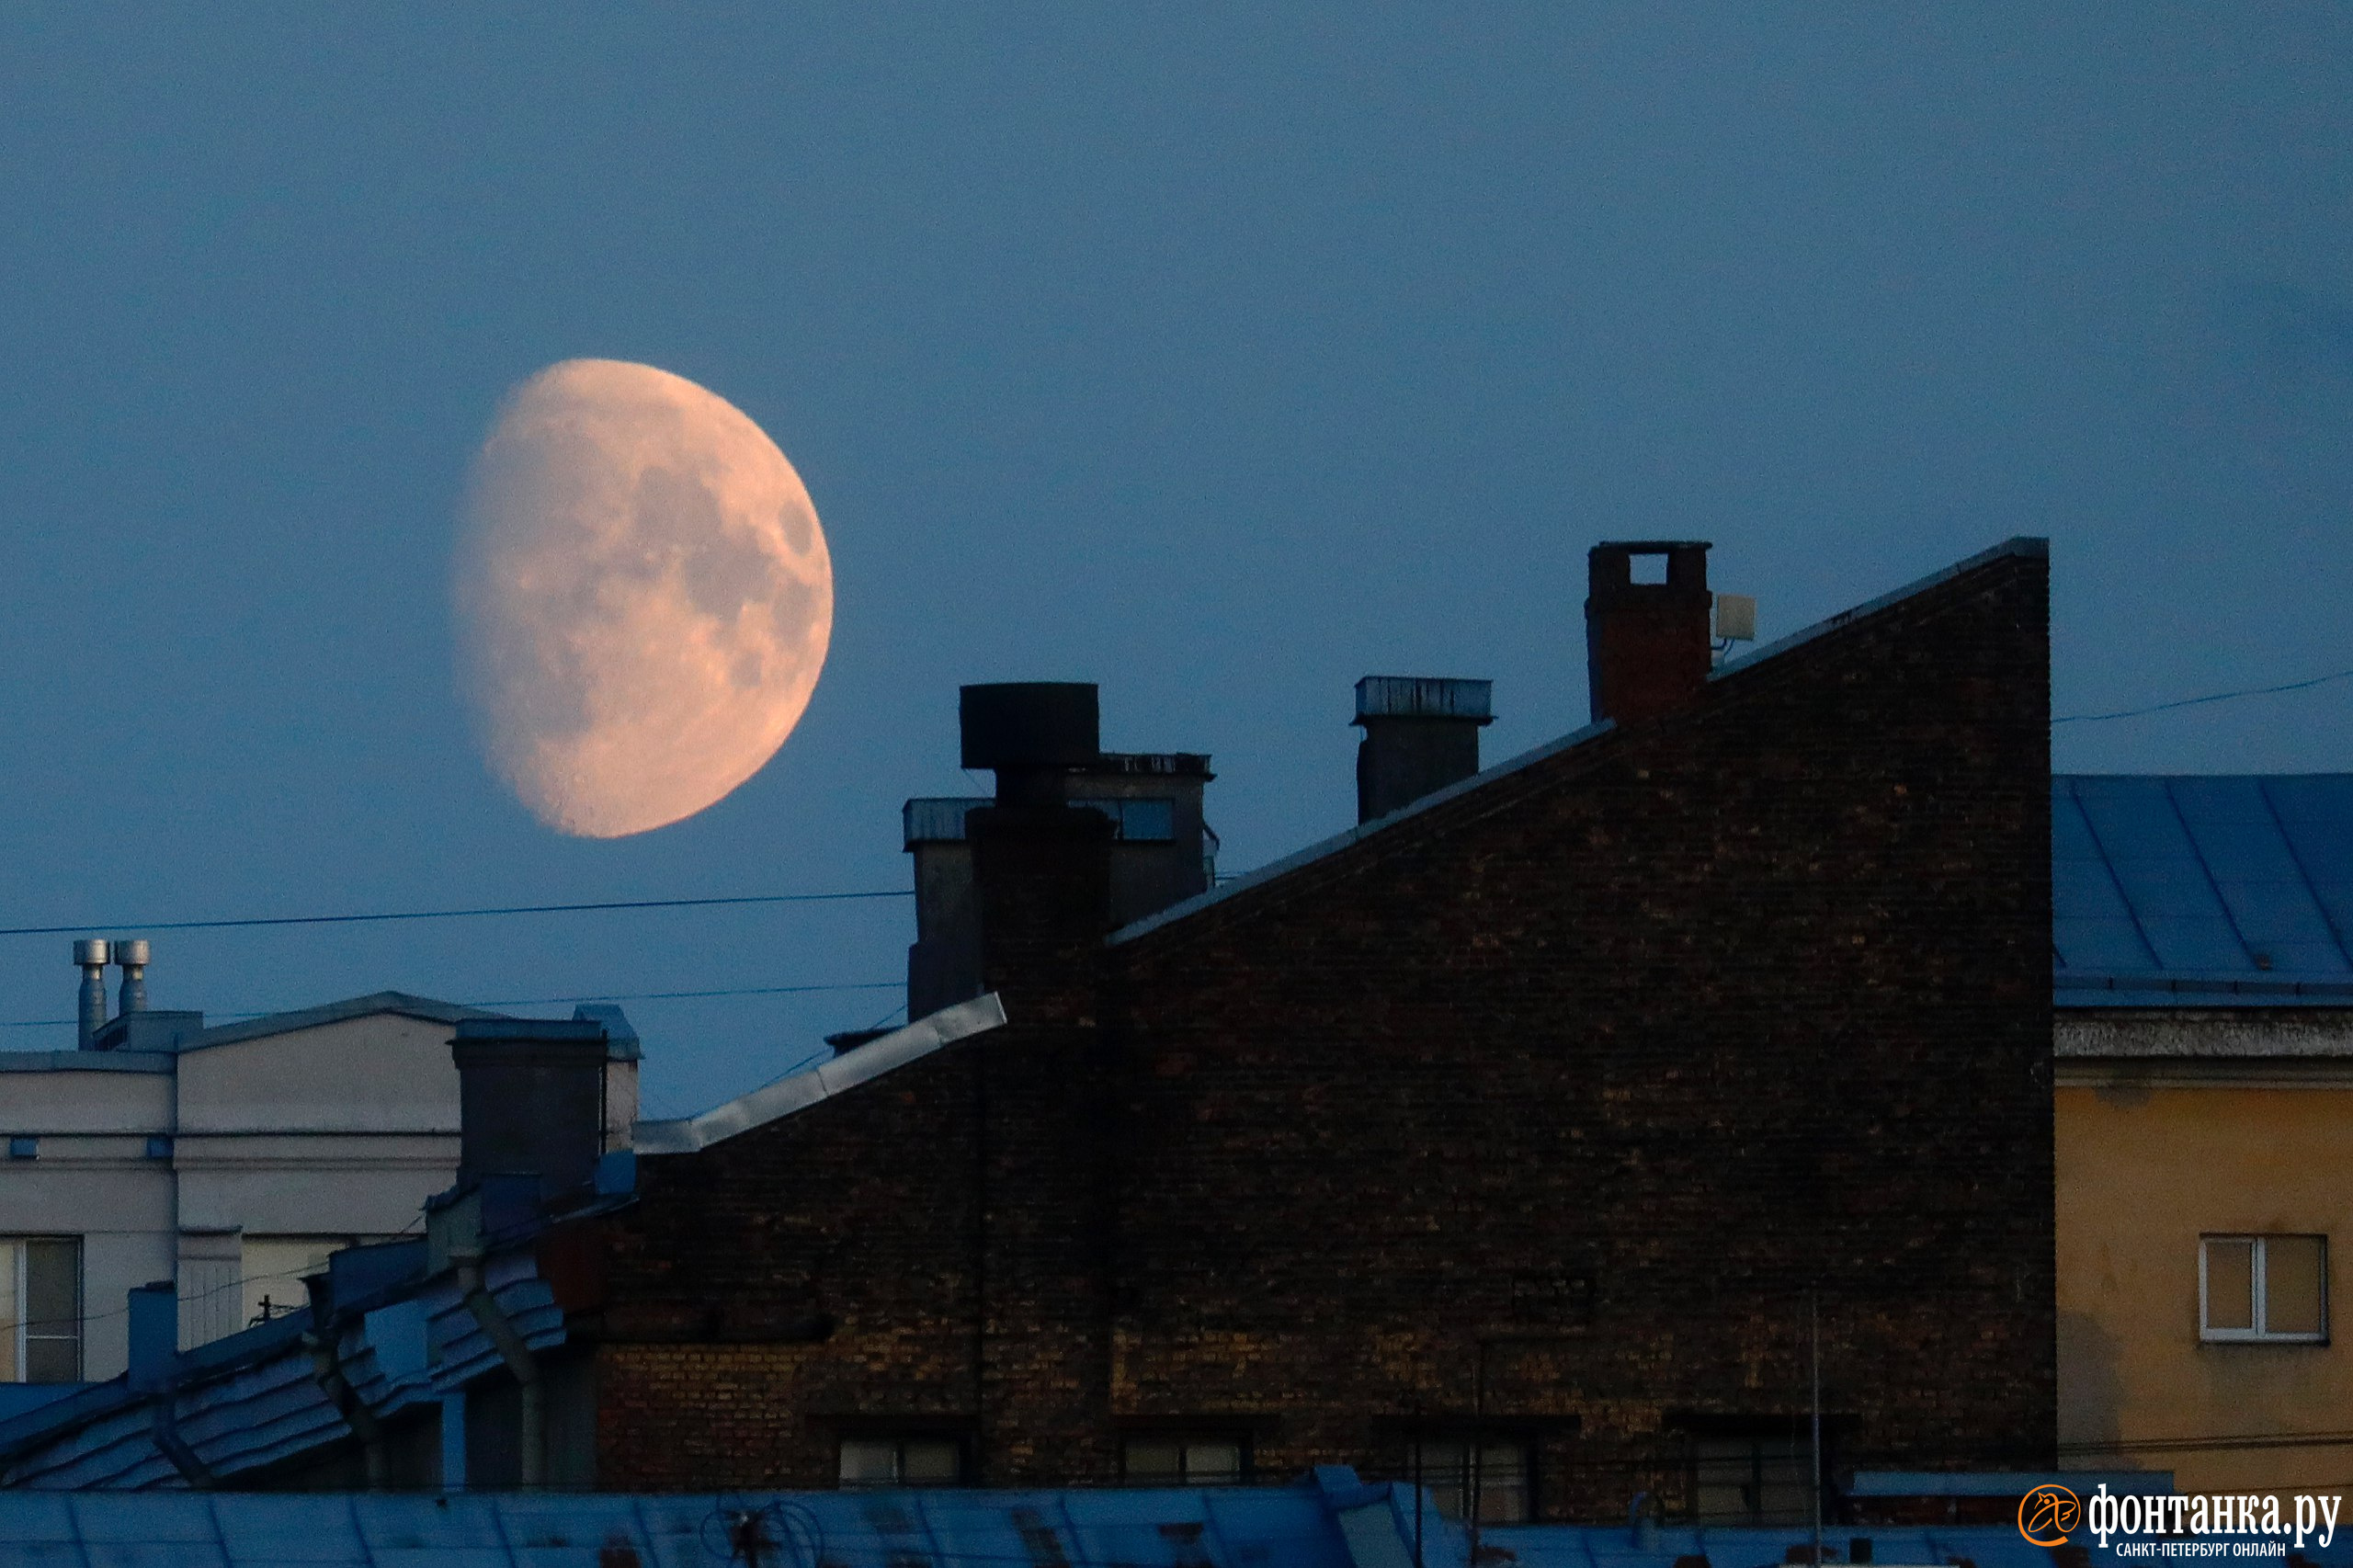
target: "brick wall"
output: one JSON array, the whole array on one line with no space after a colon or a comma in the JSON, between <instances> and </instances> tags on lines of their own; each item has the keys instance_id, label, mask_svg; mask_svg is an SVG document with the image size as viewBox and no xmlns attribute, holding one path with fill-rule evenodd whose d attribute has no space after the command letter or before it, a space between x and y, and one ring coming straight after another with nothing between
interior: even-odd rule
<instances>
[{"instance_id":1,"label":"brick wall","mask_svg":"<svg viewBox=\"0 0 2353 1568\"><path fill-rule=\"evenodd\" d=\"M2040 557L2006 553L1712 683L1689 709L1566 748L1276 879L1108 949L1086 939L1103 846L1048 811L977 828L992 976L1012 1024L699 1155L645 1160L644 1199L612 1233L599 1474L607 1486L827 1485L842 1433L928 1423L967 1439L980 1479L1012 1483L1114 1479L1123 1425L1239 1432L1269 1476L1328 1460L1398 1474L1407 1432L1486 1425L1539 1445L1539 1495L1551 1517L1622 1517L1631 1493L1681 1485L1677 1433L1803 1414L1809 1299L1819 1301L1824 1390L1842 1464L1895 1468L2049 1463L2053 1414L2046 583Z\"/></svg>"}]
</instances>

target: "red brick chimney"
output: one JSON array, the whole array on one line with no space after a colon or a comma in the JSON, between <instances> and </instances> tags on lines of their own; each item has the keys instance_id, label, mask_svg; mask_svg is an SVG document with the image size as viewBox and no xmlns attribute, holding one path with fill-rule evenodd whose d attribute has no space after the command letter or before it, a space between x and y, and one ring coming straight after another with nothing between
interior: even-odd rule
<instances>
[{"instance_id":1,"label":"red brick chimney","mask_svg":"<svg viewBox=\"0 0 2353 1568\"><path fill-rule=\"evenodd\" d=\"M1704 688L1711 664L1711 594L1707 585L1707 541L1605 542L1589 551L1589 595L1586 604L1591 718L1626 724L1643 722L1687 705ZM1633 557L1665 557L1665 582L1641 584L1633 579Z\"/></svg>"}]
</instances>

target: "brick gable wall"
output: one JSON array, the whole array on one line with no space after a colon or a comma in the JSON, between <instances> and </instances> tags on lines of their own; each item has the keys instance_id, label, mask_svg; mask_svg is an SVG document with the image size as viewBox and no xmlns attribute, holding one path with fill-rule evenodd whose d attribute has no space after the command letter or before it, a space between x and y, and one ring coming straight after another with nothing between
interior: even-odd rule
<instances>
[{"instance_id":1,"label":"brick gable wall","mask_svg":"<svg viewBox=\"0 0 2353 1568\"><path fill-rule=\"evenodd\" d=\"M1693 708L1540 759L1272 881L1107 949L1085 932L1103 848L1060 813L1001 812L977 830L992 974L1011 1024L699 1154L644 1159L643 1200L610 1228L600 1371L600 1484L618 1488L830 1484L840 1435L927 1425L967 1440L981 1480L1009 1484L1114 1480L1122 1426L1199 1426L1245 1434L1266 1475L1330 1460L1398 1474L1409 1428L1487 1417L1540 1445L1539 1493L1552 1517L1621 1517L1634 1490L1676 1493L1677 1427L1803 1412L1807 1295L1820 1296L1825 1390L1843 1462L1885 1466L2047 1464L2052 1438L2046 580L2040 558L2006 554L1712 683Z\"/></svg>"}]
</instances>

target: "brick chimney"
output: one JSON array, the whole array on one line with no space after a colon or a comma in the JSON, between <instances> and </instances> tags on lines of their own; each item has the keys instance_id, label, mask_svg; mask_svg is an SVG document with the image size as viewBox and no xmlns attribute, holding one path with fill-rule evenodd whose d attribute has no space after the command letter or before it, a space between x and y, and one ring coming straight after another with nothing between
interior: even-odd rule
<instances>
[{"instance_id":1,"label":"brick chimney","mask_svg":"<svg viewBox=\"0 0 2353 1568\"><path fill-rule=\"evenodd\" d=\"M1589 551L1589 594L1586 603L1588 671L1592 718L1629 724L1652 719L1687 705L1704 688L1711 664L1711 596L1707 580L1707 541L1631 541L1602 543ZM1633 580L1634 558L1665 557L1665 582L1643 583Z\"/></svg>"}]
</instances>

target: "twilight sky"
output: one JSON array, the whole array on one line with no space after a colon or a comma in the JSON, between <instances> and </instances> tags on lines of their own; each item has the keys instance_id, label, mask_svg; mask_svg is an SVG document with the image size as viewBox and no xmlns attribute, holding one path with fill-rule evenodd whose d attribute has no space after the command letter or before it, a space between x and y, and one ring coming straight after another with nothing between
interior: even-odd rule
<instances>
[{"instance_id":1,"label":"twilight sky","mask_svg":"<svg viewBox=\"0 0 2353 1568\"><path fill-rule=\"evenodd\" d=\"M1582 555L1603 537L1709 538L1716 587L1756 594L1768 640L2020 532L2052 538L2056 712L2100 711L2353 666L2353 13L2340 6L984 4L780 7L14 7L0 22L0 922L134 935L143 920L906 886L896 809L906 795L976 792L956 766L955 687L992 678L1099 680L1108 746L1211 751L1224 870L1247 869L1352 821L1350 684L1368 672L1493 676L1494 761L1583 722ZM448 578L466 467L506 388L556 359L642 360L701 382L761 424L805 479L833 553L832 654L801 727L765 771L701 816L633 839L566 839L537 824L483 768L455 688ZM463 1002L897 981L912 912L892 902L155 936L154 1004L233 1015L396 987ZM898 999L881 990L623 1003L646 1037L650 1109L682 1114L763 1081ZM2336 770L2353 767L2353 683L2056 733L2058 766L2075 770ZM67 937L0 937L0 1021L71 1017ZM0 1048L70 1047L63 1026L0 1028Z\"/></svg>"}]
</instances>

